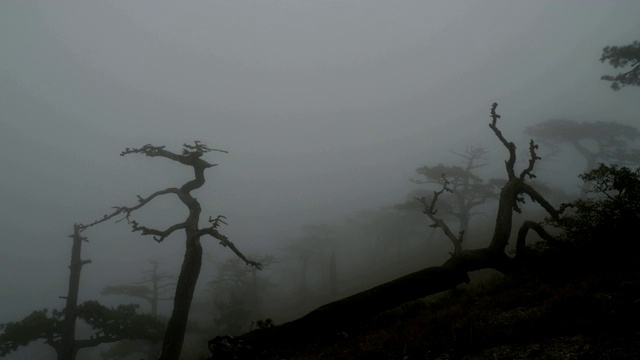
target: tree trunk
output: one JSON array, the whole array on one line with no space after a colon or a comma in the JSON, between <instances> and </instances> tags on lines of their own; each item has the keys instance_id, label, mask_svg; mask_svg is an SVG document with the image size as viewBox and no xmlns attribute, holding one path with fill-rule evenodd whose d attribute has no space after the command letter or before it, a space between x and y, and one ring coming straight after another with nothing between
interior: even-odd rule
<instances>
[{"instance_id":1,"label":"tree trunk","mask_svg":"<svg viewBox=\"0 0 640 360\"><path fill-rule=\"evenodd\" d=\"M229 353L231 348L224 342L222 337L210 341L209 346L213 354L211 359L239 358L258 358L263 351L272 351L276 354L279 350L288 349L297 346L304 346L306 340L311 340L326 336L330 337L341 331L349 331L350 326L357 325L379 313L404 303L443 291L469 281L467 273L458 269L443 266L428 268L405 276L351 296L322 306L299 319L274 327L255 330L233 339L234 344L241 342L251 348L233 348L233 353Z\"/></svg>"},{"instance_id":2,"label":"tree trunk","mask_svg":"<svg viewBox=\"0 0 640 360\"><path fill-rule=\"evenodd\" d=\"M61 340L59 345L56 347L57 357L58 360L75 360L77 351L75 341L75 334L77 314L77 305L81 272L82 268L85 264L90 263L90 260L81 260L81 250L83 238L81 234L81 226L74 224L74 232L72 236L73 241L71 255L69 283L68 293L66 297L65 313Z\"/></svg>"},{"instance_id":3,"label":"tree trunk","mask_svg":"<svg viewBox=\"0 0 640 360\"><path fill-rule=\"evenodd\" d=\"M187 231L186 251L176 288L173 311L168 323L163 342L162 353L159 360L178 360L181 352L191 304L198 277L201 269L202 257L202 247L197 233L193 232Z\"/></svg>"}]
</instances>

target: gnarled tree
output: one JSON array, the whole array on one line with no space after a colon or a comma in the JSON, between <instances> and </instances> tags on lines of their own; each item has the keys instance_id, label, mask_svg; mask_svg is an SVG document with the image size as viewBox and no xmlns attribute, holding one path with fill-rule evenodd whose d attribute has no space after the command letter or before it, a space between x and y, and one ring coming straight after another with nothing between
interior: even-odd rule
<instances>
[{"instance_id":1,"label":"gnarled tree","mask_svg":"<svg viewBox=\"0 0 640 360\"><path fill-rule=\"evenodd\" d=\"M378 313L407 302L453 288L459 284L470 281L467 273L471 271L490 268L506 273L517 269L518 260L525 252L525 240L528 231L532 229L545 237L549 236L539 223L525 221L518 235L515 258L509 257L506 253L512 230L513 212L521 212L519 205L524 201L524 194L540 205L555 219L560 213L525 180L535 177L533 171L536 161L540 159L536 154L537 145L532 140L529 145L530 156L527 167L518 174L515 169L516 159L516 145L505 138L497 126L497 120L501 117L495 112L498 104L494 103L491 109L492 122L488 125L510 154L505 164L508 178L501 190L493 235L487 247L479 249L467 250L462 247L463 234L454 234L444 220L437 215L438 197L450 189L445 181L441 190L434 191L432 199L420 198L425 214L438 228L442 229L455 246L452 255L443 265L424 269L351 296L325 305L294 321L270 328L252 331L231 341L237 347L229 346L230 339L220 337L210 341L209 346L213 354L212 359L230 358L237 355L247 358L264 356L263 352L267 349L290 348L292 343L300 342L324 334L332 334L369 318ZM250 348L239 344L250 345Z\"/></svg>"},{"instance_id":2,"label":"gnarled tree","mask_svg":"<svg viewBox=\"0 0 640 360\"><path fill-rule=\"evenodd\" d=\"M110 214L104 216L103 220L121 216L132 226L132 231L139 232L143 235L151 235L156 242L161 242L176 231L183 230L185 234L185 253L181 269L176 286L173 310L164 335L160 360L178 360L181 352L190 309L196 284L200 273L202 262L202 251L201 238L208 235L219 241L220 245L230 248L235 254L247 264L260 268L260 264L245 257L226 236L220 233L218 229L222 224L226 224L224 216L209 217L209 226L201 229L199 223L202 209L198 200L192 195L193 191L203 186L205 182L204 173L206 169L216 166L200 158L206 153L215 151L227 153L225 151L211 148L196 140L194 145L184 144L181 155L167 150L162 146L155 146L148 144L140 148L127 148L120 155L141 154L151 157L159 157L177 162L192 168L194 173L194 178L179 187L172 187L157 191L146 197L137 196L139 202L133 206L119 206ZM166 195L174 195L188 208L188 216L183 222L172 225L163 230L147 227L140 224L132 218L133 213L151 202L157 198Z\"/></svg>"}]
</instances>

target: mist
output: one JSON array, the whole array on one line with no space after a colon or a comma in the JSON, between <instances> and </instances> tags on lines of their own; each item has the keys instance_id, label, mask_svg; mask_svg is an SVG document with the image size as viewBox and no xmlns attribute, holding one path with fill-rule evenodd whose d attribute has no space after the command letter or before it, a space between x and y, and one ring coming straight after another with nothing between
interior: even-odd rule
<instances>
[{"instance_id":1,"label":"mist","mask_svg":"<svg viewBox=\"0 0 640 360\"><path fill-rule=\"evenodd\" d=\"M528 140L523 131L526 127L553 118L637 124L637 88L615 93L599 77L612 71L598 61L602 47L637 40L640 9L634 1L402 1L247 1L135 2L17 1L0 2L0 200L0 287L0 323L17 320L40 308L62 308L66 289L73 223L88 223L111 211L111 207L134 204L137 196L185 183L192 175L188 168L168 160L137 155L118 156L126 148L154 144L175 152L196 140L229 153L205 153L206 160L219 165L206 171L207 183L196 192L205 216L225 215L228 223L220 229L245 255L270 254L279 259L259 274L275 284L264 298L263 315L284 320L300 315L329 298L310 300L283 316L275 315L277 299L290 299L297 283L298 262L285 252L288 244L304 236L304 225L327 224L334 228L340 283L339 293L344 295L388 279L381 271L373 278L363 278L376 260L390 266L386 276L399 275L436 262L449 251L447 242L435 236L429 245L424 238L410 238L403 249L368 254L374 234L359 234L357 220L364 213L406 201L406 195L419 186L409 181L419 166L459 162L450 151L481 144L489 150L483 177L504 177L505 151L488 128L490 103L500 103L504 133L524 151ZM135 283L155 259L166 272L178 274L185 248L181 232L159 243L131 231L126 222L110 222L88 230L82 256L93 261L83 269L80 300L96 299L110 305L137 301L131 298L102 296L99 291L106 285ZM576 154L569 168L558 158L540 161L538 179L575 193L583 166ZM177 199L166 199L142 210L135 218L146 225L163 228L183 220L187 212ZM206 283L216 277L216 265L234 255L212 238L202 244L214 262L204 262L196 301L207 302ZM327 281L319 266L309 268L309 286L313 294L322 293ZM425 250L422 260L402 261L413 246ZM431 231L425 218L415 233ZM160 312L170 314L171 304L166 302ZM213 322L203 314L202 325ZM22 358L19 352L7 358Z\"/></svg>"}]
</instances>

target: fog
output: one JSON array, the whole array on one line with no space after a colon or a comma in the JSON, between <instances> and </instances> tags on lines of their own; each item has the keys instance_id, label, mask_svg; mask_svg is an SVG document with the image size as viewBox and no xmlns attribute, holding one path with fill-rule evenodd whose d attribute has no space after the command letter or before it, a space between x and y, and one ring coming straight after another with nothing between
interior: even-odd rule
<instances>
[{"instance_id":1,"label":"fog","mask_svg":"<svg viewBox=\"0 0 640 360\"><path fill-rule=\"evenodd\" d=\"M415 185L409 181L419 166L460 161L449 152L480 143L489 150L489 166L482 169L482 176L503 177L505 151L488 128L490 104L498 101L502 131L524 151L527 141L523 128L553 118L638 124L638 89L613 92L599 76L615 72L598 61L603 46L625 44L638 39L640 8L634 1L216 1L165 2L0 1L0 246L0 323L18 320L36 309L63 307L66 290L73 223L88 223L111 211L111 206L135 204L136 197L188 181L191 170L169 160L138 155L118 156L123 149L151 143L179 153L183 144L198 140L229 153L207 153L204 159L219 165L206 171L207 183L195 193L203 206L203 217L225 215L229 222L220 229L246 254L270 254L284 261L269 266L262 274L278 282L271 294L286 297L296 281L286 275L298 266L281 250L309 224L328 224L339 227L360 212L402 202ZM82 257L94 261L83 268L80 301L96 299L107 304L128 303L136 299L100 296L100 289L107 285L137 282L152 260L159 260L164 271L178 273L185 244L180 232L159 243L130 231L128 224L109 222L88 230ZM574 192L583 165L577 156L569 167L556 158L539 163L539 179ZM143 224L163 228L182 220L187 210L175 199L159 201L134 216ZM338 268L348 271L369 266L365 255L343 230L338 236ZM218 263L233 256L214 239L206 239L203 247ZM205 261L199 283L203 286L215 276L215 265ZM161 311L168 315L171 304L165 303ZM349 288L357 288L358 279L352 279ZM200 288L195 296L207 297ZM443 240L442 255L449 250Z\"/></svg>"}]
</instances>

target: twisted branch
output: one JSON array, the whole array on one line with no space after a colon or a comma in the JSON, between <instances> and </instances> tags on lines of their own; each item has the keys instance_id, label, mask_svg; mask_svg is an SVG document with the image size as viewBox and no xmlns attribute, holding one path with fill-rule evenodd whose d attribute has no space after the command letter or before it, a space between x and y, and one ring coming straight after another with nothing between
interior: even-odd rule
<instances>
[{"instance_id":1,"label":"twisted branch","mask_svg":"<svg viewBox=\"0 0 640 360\"><path fill-rule=\"evenodd\" d=\"M248 259L243 253L238 250L234 244L229 240L227 236L220 234L217 229L212 226L207 228L201 229L198 231L199 236L209 235L219 240L219 244L230 249L242 260L248 265L255 267L260 270L262 269L262 264Z\"/></svg>"},{"instance_id":2,"label":"twisted branch","mask_svg":"<svg viewBox=\"0 0 640 360\"><path fill-rule=\"evenodd\" d=\"M424 207L423 213L427 215L434 223L430 227L438 227L442 229L445 234L452 242L454 246L454 252L452 255L462 252L462 244L464 233L464 231L460 231L459 235L457 238L445 222L441 218L434 216L438 213L435 207L439 196L445 192L453 192L448 186L449 182L443 173L442 177L443 181L443 185L442 189L438 191L434 191L434 195L430 203L426 199L425 197L415 198L422 203Z\"/></svg>"},{"instance_id":3,"label":"twisted branch","mask_svg":"<svg viewBox=\"0 0 640 360\"><path fill-rule=\"evenodd\" d=\"M491 114L492 122L488 125L493 131L509 152L509 159L505 163L509 179L515 177L514 169L516 158L516 145L512 142L508 142L496 125L497 121L501 116L495 112L498 104L494 102L491 109Z\"/></svg>"}]
</instances>

